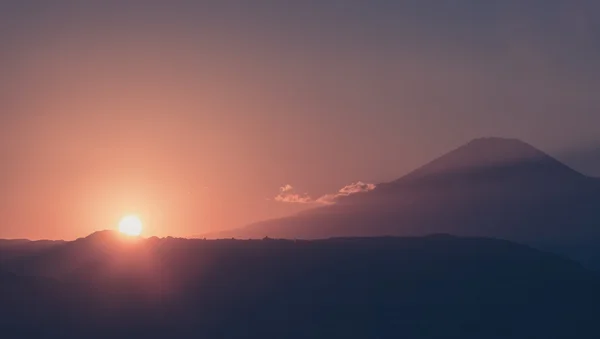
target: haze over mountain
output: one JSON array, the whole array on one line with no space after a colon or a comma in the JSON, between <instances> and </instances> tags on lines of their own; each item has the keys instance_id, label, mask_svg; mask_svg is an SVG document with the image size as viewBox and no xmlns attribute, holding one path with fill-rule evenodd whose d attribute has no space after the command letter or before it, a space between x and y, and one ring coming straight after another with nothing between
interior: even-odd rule
<instances>
[{"instance_id":1,"label":"haze over mountain","mask_svg":"<svg viewBox=\"0 0 600 339\"><path fill-rule=\"evenodd\" d=\"M266 236L275 238L310 239L344 236L425 235L435 233L447 233L456 235L498 237L562 251L584 260L596 260L590 249L600 242L600 180L579 173L525 142L513 139L493 138L480 138L446 154L392 182L379 184L374 190L339 198L335 204L306 211L289 217L264 221L233 231L206 235L212 237L259 238Z\"/></svg>"}]
</instances>

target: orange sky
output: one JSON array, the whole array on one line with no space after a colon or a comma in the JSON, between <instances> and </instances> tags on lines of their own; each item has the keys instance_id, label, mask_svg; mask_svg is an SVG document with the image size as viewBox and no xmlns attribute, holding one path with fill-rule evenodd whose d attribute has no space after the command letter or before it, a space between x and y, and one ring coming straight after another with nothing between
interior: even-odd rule
<instances>
[{"instance_id":1,"label":"orange sky","mask_svg":"<svg viewBox=\"0 0 600 339\"><path fill-rule=\"evenodd\" d=\"M187 236L239 226L262 219L286 215L311 206L307 204L290 204L274 199L280 188L290 183L301 194L319 197L361 180L367 183L391 180L476 136L519 137L560 157L562 151L597 145L599 75L596 16L599 12L593 3L566 6L547 5L548 17L539 17L535 8L509 0L500 10L466 1L464 5L403 5L388 1L363 2L352 0L343 5L305 1L286 4L227 6L209 2L162 2L106 1L83 4L59 1L52 4L39 0L27 7L17 0L0 4L0 73L0 153L2 164L0 171L0 238L76 238L100 229L115 228L121 215L136 213L145 221L145 235ZM580 170L589 172L600 167L583 161ZM472 17L471 6L480 12Z\"/></svg>"}]
</instances>

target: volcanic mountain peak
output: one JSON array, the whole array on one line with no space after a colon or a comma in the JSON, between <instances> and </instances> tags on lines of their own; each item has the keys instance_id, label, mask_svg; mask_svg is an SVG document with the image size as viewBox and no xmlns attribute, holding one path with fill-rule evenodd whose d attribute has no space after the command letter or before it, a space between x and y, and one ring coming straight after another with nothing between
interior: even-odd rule
<instances>
[{"instance_id":1,"label":"volcanic mountain peak","mask_svg":"<svg viewBox=\"0 0 600 339\"><path fill-rule=\"evenodd\" d=\"M438 158L410 173L400 180L412 178L430 176L430 175L468 173L485 169L499 170L508 169L535 169L535 174L557 174L581 177L582 175L540 150L520 140L493 137L477 138L458 148Z\"/></svg>"}]
</instances>

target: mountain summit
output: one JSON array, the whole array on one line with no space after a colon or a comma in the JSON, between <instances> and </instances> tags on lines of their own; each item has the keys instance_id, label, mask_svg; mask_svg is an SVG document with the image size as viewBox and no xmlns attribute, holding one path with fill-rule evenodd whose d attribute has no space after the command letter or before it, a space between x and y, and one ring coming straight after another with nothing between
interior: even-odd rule
<instances>
[{"instance_id":1,"label":"mountain summit","mask_svg":"<svg viewBox=\"0 0 600 339\"><path fill-rule=\"evenodd\" d=\"M589 178L565 165L551 156L524 142L516 139L492 138L478 138L430 162L393 182L378 185L379 192L374 192L373 196L384 194L389 198L389 191L402 195L407 193L419 195L430 193L436 196L452 194L454 199L468 200L468 194L478 194L477 199L501 199L519 201L524 198L533 199L545 199L551 196L561 196L581 193L593 186Z\"/></svg>"},{"instance_id":2,"label":"mountain summit","mask_svg":"<svg viewBox=\"0 0 600 339\"><path fill-rule=\"evenodd\" d=\"M487 171L493 172L510 169L517 171L527 171L534 176L543 176L547 175L583 177L580 174L538 149L520 140L492 137L475 139L464 145L436 159L403 177L399 181L435 175L443 175L472 174L476 172Z\"/></svg>"}]
</instances>

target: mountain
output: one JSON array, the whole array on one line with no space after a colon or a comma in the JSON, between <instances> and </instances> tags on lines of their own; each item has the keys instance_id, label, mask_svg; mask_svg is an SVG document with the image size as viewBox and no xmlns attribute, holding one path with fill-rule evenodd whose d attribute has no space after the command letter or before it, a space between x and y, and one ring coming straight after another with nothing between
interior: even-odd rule
<instances>
[{"instance_id":1,"label":"mountain","mask_svg":"<svg viewBox=\"0 0 600 339\"><path fill-rule=\"evenodd\" d=\"M218 337L223 338L399 338L597 338L600 332L596 324L596 315L600 310L600 280L596 274L565 258L506 241L480 238L465 238L443 235L414 238L343 238L309 241L275 240L232 240L140 239L135 242L122 242L105 232L77 241L65 243L62 251L50 253L52 260L39 256L27 264L38 267L45 262L48 271L75 253L98 261L84 272L66 275L58 279L17 275L0 268L0 333L3 338L129 338L133 337L162 338ZM115 240L110 255L93 256L97 250L92 247ZM107 271L103 268L122 262L128 269ZM153 263L148 271L135 268L149 262ZM154 284L158 289L145 288Z\"/></svg>"},{"instance_id":2,"label":"mountain","mask_svg":"<svg viewBox=\"0 0 600 339\"><path fill-rule=\"evenodd\" d=\"M57 240L43 240L33 241L25 239L0 239L0 264L6 261L14 259L14 258L30 256L40 252L42 252L53 247L61 245L65 243L65 241Z\"/></svg>"},{"instance_id":3,"label":"mountain","mask_svg":"<svg viewBox=\"0 0 600 339\"><path fill-rule=\"evenodd\" d=\"M259 238L267 236L275 238L310 239L344 236L423 235L435 233L502 238L567 253L581 260L600 262L600 255L590 252L600 244L600 181L581 174L527 143L518 140L497 138L480 138L470 142L394 181L380 184L372 191L351 195L339 200L336 204L317 208L284 218L256 223L241 229L211 235L207 237Z\"/></svg>"},{"instance_id":4,"label":"mountain","mask_svg":"<svg viewBox=\"0 0 600 339\"><path fill-rule=\"evenodd\" d=\"M119 267L123 268L127 262L124 258L133 259L142 254L135 246L141 242L140 238L126 236L110 229L93 233L86 237L68 242L61 242L21 256L15 257L10 260L6 260L4 266L12 271L21 275L32 276L42 276L57 279L61 279L87 271L93 268L96 272L101 264L115 269Z\"/></svg>"}]
</instances>

